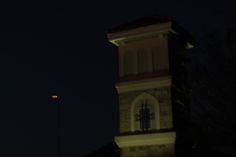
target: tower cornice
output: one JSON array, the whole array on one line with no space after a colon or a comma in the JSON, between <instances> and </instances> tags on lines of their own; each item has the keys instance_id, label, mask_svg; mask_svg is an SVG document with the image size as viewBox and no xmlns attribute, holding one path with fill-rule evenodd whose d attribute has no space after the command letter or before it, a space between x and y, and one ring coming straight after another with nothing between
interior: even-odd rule
<instances>
[{"instance_id":1,"label":"tower cornice","mask_svg":"<svg viewBox=\"0 0 236 157\"><path fill-rule=\"evenodd\" d=\"M116 45L117 46L121 45L125 42L132 40L135 40L140 38L144 38L149 36L149 37L151 36L167 34L169 32L174 32L174 31L171 27L171 22L165 22L165 23L150 25L136 28L136 29L121 31L122 32L109 33L107 36L110 42Z\"/></svg>"},{"instance_id":2,"label":"tower cornice","mask_svg":"<svg viewBox=\"0 0 236 157\"><path fill-rule=\"evenodd\" d=\"M154 88L168 87L171 86L171 76L165 76L161 77L149 79L146 79L137 81L133 81L118 83L116 84L116 88L118 92L119 93L132 92L130 91L144 90Z\"/></svg>"}]
</instances>

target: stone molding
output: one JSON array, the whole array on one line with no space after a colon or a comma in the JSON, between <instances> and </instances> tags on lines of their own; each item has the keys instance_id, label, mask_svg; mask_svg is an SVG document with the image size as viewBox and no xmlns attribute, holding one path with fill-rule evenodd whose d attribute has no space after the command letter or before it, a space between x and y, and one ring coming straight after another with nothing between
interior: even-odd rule
<instances>
[{"instance_id":1,"label":"stone molding","mask_svg":"<svg viewBox=\"0 0 236 157\"><path fill-rule=\"evenodd\" d=\"M116 84L116 88L118 93L120 94L121 93L130 92L139 90L143 90L155 88L168 87L172 86L171 85L171 77L169 76L165 76L167 77L160 77L152 79L148 79L136 81L133 81L121 83Z\"/></svg>"},{"instance_id":2,"label":"stone molding","mask_svg":"<svg viewBox=\"0 0 236 157\"><path fill-rule=\"evenodd\" d=\"M173 144L175 143L176 133L174 132L164 132L166 133L161 133L143 134L137 135L121 136L117 136L115 137L115 141L118 145L120 148L127 147L139 146L148 145L168 144Z\"/></svg>"}]
</instances>

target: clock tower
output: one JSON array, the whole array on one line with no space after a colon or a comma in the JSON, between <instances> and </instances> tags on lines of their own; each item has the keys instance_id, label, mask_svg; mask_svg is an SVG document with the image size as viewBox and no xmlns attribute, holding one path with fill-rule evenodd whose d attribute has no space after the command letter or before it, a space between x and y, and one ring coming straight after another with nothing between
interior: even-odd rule
<instances>
[{"instance_id":1,"label":"clock tower","mask_svg":"<svg viewBox=\"0 0 236 157\"><path fill-rule=\"evenodd\" d=\"M120 129L120 135L115 137L115 141L121 150L121 157L174 157L175 151L176 131L175 133L173 122L173 107L175 100L176 94L173 93L173 86L184 86L184 73L180 70L184 60L182 56L187 48L191 47L189 40L189 35L169 17L147 17L112 29L108 31L108 37L109 41L118 47L119 65L119 81L116 85L116 88L119 95Z\"/></svg>"}]
</instances>

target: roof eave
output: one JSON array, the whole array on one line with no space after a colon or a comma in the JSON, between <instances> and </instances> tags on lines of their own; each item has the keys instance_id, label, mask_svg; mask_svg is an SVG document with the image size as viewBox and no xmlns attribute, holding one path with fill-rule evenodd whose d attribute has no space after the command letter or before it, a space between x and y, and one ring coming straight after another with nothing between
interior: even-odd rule
<instances>
[{"instance_id":1,"label":"roof eave","mask_svg":"<svg viewBox=\"0 0 236 157\"><path fill-rule=\"evenodd\" d=\"M155 35L172 32L176 32L175 31L171 29L171 22L166 22L164 23L151 25L135 28L137 29L128 30L112 33L108 33L107 36L109 40L109 41L117 46L119 46L119 44L125 41L133 38L137 38L147 36Z\"/></svg>"}]
</instances>

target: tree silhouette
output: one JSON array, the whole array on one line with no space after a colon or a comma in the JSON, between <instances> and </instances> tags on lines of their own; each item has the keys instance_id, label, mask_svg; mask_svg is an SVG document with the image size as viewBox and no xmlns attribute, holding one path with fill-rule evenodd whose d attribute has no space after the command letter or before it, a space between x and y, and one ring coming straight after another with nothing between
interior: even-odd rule
<instances>
[{"instance_id":1,"label":"tree silhouette","mask_svg":"<svg viewBox=\"0 0 236 157\"><path fill-rule=\"evenodd\" d=\"M190 97L191 103L191 115L194 122L199 125L202 131L201 135L195 141L195 145L200 146L204 146L205 148L214 147L214 145L227 145L232 146L236 138L236 124L234 120L236 117L235 111L236 107L236 91L235 93L236 85L236 26L232 26L225 29L213 31L202 36L201 41L201 47L197 45L191 52L189 55L190 60L188 69L192 91ZM232 152L227 152L229 153L224 155L228 155Z\"/></svg>"}]
</instances>

